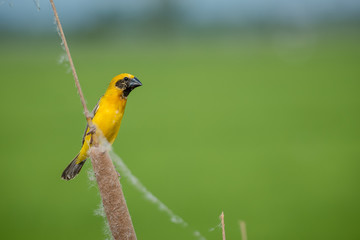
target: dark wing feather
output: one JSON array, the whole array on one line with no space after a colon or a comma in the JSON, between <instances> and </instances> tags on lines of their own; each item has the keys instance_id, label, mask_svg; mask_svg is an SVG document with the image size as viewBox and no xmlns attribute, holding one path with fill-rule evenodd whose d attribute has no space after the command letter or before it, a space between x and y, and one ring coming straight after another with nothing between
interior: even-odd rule
<instances>
[{"instance_id":1,"label":"dark wing feather","mask_svg":"<svg viewBox=\"0 0 360 240\"><path fill-rule=\"evenodd\" d=\"M92 120L95 115L99 107L99 103L101 99L101 97L95 106L91 113L91 118ZM86 135L88 129L88 125L87 123L84 134L83 135L82 141L82 145L84 144Z\"/></svg>"}]
</instances>

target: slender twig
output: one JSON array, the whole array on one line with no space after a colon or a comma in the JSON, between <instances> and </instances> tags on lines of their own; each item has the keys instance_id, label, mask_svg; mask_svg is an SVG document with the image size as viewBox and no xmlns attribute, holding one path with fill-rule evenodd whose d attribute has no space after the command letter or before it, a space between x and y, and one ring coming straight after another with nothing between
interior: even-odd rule
<instances>
[{"instance_id":1,"label":"slender twig","mask_svg":"<svg viewBox=\"0 0 360 240\"><path fill-rule=\"evenodd\" d=\"M91 117L89 113L83 93L80 85L76 71L70 52L65 36L65 35L62 28L55 5L53 1L54 0L50 0L51 5L53 10L57 25L58 28L60 33L61 38L65 48L72 71L74 78L76 86L77 87L81 102L83 106L86 119L89 126L93 126L91 121Z\"/></svg>"},{"instance_id":2,"label":"slender twig","mask_svg":"<svg viewBox=\"0 0 360 240\"><path fill-rule=\"evenodd\" d=\"M114 240L136 240L136 235L133 226L118 177L117 173L105 147L99 147L98 134L102 135L100 130L93 134L93 145L90 150L90 155L92 163L106 215ZM90 129L94 130L94 126L91 120L91 117L87 108L86 104L76 72L71 56L61 24L54 4L53 0L50 0L56 20L57 25L59 29L61 38L63 42L73 74L76 86L78 90L83 107L85 116L90 130Z\"/></svg>"},{"instance_id":3,"label":"slender twig","mask_svg":"<svg viewBox=\"0 0 360 240\"><path fill-rule=\"evenodd\" d=\"M225 233L225 227L224 216L224 212L222 212L220 216L222 229L222 239L225 240L226 240Z\"/></svg>"},{"instance_id":4,"label":"slender twig","mask_svg":"<svg viewBox=\"0 0 360 240\"><path fill-rule=\"evenodd\" d=\"M246 224L245 221L241 221L241 219L239 222L241 234L241 239L243 240L247 240Z\"/></svg>"}]
</instances>

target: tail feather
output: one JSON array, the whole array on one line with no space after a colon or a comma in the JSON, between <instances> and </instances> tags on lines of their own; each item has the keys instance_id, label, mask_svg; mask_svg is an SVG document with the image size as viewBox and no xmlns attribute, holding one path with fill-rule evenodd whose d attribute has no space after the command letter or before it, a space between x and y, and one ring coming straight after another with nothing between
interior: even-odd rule
<instances>
[{"instance_id":1,"label":"tail feather","mask_svg":"<svg viewBox=\"0 0 360 240\"><path fill-rule=\"evenodd\" d=\"M69 164L63 172L61 178L65 180L70 180L72 179L79 173L83 166L86 160L83 161L77 164L76 162L78 157L77 155L74 160Z\"/></svg>"}]
</instances>

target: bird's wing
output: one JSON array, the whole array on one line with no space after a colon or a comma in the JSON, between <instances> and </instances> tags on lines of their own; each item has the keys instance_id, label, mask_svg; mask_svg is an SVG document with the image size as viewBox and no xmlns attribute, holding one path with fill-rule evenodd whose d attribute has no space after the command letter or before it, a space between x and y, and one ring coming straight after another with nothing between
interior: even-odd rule
<instances>
[{"instance_id":1,"label":"bird's wing","mask_svg":"<svg viewBox=\"0 0 360 240\"><path fill-rule=\"evenodd\" d=\"M91 113L91 118L92 120L95 115L99 107L99 103L101 99L101 97L95 106ZM86 135L87 133L88 128L88 124L87 123L84 134L83 135L82 141L82 145L84 144Z\"/></svg>"}]
</instances>

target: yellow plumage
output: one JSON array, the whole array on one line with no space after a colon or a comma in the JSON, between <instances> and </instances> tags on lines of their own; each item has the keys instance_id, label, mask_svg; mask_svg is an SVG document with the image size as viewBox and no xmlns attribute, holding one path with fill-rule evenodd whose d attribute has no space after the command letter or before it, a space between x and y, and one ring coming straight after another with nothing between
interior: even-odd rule
<instances>
[{"instance_id":1,"label":"yellow plumage","mask_svg":"<svg viewBox=\"0 0 360 240\"><path fill-rule=\"evenodd\" d=\"M92 121L95 126L97 132L100 130L102 134L111 145L115 140L120 128L122 117L123 117L128 95L135 88L142 85L139 80L130 74L125 73L117 76L112 79L106 92L100 99L97 105L93 111L94 117L93 115ZM63 179L69 180L76 176L79 172L86 159L89 157L88 151L91 146L91 134L88 135L89 129L87 126L83 139L82 147L79 153L64 171L62 175Z\"/></svg>"}]
</instances>

